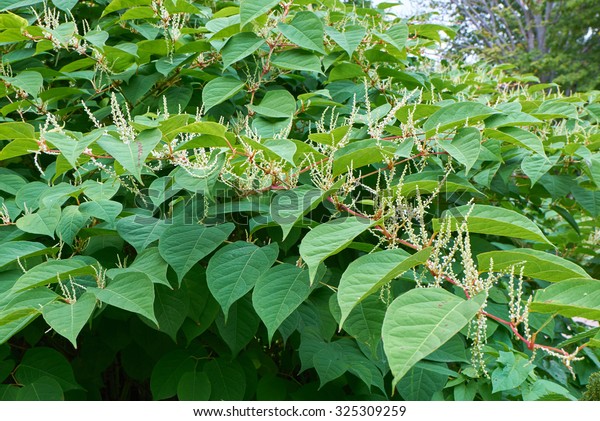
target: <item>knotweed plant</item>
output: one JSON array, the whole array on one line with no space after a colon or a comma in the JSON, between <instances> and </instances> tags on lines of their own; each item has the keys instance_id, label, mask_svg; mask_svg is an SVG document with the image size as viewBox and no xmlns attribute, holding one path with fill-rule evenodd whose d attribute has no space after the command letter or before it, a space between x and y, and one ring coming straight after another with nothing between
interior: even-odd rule
<instances>
[{"instance_id":1,"label":"knotweed plant","mask_svg":"<svg viewBox=\"0 0 600 421\"><path fill-rule=\"evenodd\" d=\"M379 9L332 1L288 1L94 0L82 2L13 2L0 17L0 369L0 397L32 400L41 389L48 399L180 399L184 400L323 399L487 400L578 399L598 365L600 340L592 325L599 317L597 256L599 203L598 93L572 95L503 67L441 62L430 57L454 33L451 28L392 16ZM50 367L61 367L52 377L42 376Z\"/></svg>"}]
</instances>

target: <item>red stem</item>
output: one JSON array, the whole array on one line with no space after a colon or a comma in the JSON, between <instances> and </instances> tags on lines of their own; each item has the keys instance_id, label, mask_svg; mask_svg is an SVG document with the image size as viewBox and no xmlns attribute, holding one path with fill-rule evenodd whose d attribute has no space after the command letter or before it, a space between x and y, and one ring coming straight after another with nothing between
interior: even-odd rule
<instances>
[{"instance_id":1,"label":"red stem","mask_svg":"<svg viewBox=\"0 0 600 421\"><path fill-rule=\"evenodd\" d=\"M567 351L557 348L545 345L536 344L534 340L528 340L518 331L517 327L513 322L505 320L499 317L482 310L482 314L489 318L509 327L515 336L525 344L529 350L534 350L535 348L544 349L565 355L570 355ZM328 197L327 200L335 205L337 209L342 210L352 215L369 219L369 217L359 212L353 210L342 204L336 202L332 197ZM462 289L467 299L471 299L469 291L458 282L447 275L442 275L443 279L456 286ZM396 239L394 240L408 247L418 250L418 247L408 241L400 239ZM393 236L382 226L379 225L374 228L380 231L389 239ZM427 269L435 276L438 274L430 267L426 265Z\"/></svg>"}]
</instances>

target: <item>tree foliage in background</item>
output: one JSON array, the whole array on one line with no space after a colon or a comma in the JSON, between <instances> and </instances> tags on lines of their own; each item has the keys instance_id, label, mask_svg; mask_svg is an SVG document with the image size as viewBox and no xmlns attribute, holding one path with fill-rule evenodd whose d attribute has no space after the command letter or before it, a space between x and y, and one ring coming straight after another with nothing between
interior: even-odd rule
<instances>
[{"instance_id":1,"label":"tree foliage in background","mask_svg":"<svg viewBox=\"0 0 600 421\"><path fill-rule=\"evenodd\" d=\"M0 399L125 399L240 400L245 399L574 400L582 397L591 375L600 368L600 332L589 325L600 319L600 278L598 259L600 203L600 94L596 91L566 96L502 68L458 66L440 68L427 58L453 30L444 26L389 18L383 9L354 7L335 0L245 0L223 3L180 0L0 1L0 268Z\"/></svg>"},{"instance_id":2,"label":"tree foliage in background","mask_svg":"<svg viewBox=\"0 0 600 421\"><path fill-rule=\"evenodd\" d=\"M533 72L544 82L554 81L567 89L587 90L597 88L600 82L600 3L595 0L443 0L434 2L437 7L447 7L450 3L453 16L448 18L461 26L453 43L454 48L467 55L473 54L494 63L512 63L522 72Z\"/></svg>"}]
</instances>

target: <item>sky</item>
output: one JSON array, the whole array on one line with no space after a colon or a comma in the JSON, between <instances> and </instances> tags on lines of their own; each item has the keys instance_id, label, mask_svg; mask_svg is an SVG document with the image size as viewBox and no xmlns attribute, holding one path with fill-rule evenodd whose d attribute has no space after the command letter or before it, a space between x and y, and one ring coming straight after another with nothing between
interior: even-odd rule
<instances>
[{"instance_id":1,"label":"sky","mask_svg":"<svg viewBox=\"0 0 600 421\"><path fill-rule=\"evenodd\" d=\"M390 8L386 10L395 14L403 18L407 18L433 11L430 5L430 0L372 0L372 5L377 5L381 3L399 3L399 5ZM451 24L449 16L442 11L441 12L428 18L429 23Z\"/></svg>"},{"instance_id":2,"label":"sky","mask_svg":"<svg viewBox=\"0 0 600 421\"><path fill-rule=\"evenodd\" d=\"M387 10L389 10L402 17L408 17L413 16L418 13L419 9L423 10L423 1L415 0L395 0L397 2L402 4ZM394 0L374 0L372 2L375 6L383 2L394 2Z\"/></svg>"}]
</instances>

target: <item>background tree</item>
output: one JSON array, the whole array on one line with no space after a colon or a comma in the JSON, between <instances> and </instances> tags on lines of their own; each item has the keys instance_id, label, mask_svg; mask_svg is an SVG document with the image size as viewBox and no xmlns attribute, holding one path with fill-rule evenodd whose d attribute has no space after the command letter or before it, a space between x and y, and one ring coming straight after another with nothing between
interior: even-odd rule
<instances>
[{"instance_id":1,"label":"background tree","mask_svg":"<svg viewBox=\"0 0 600 421\"><path fill-rule=\"evenodd\" d=\"M518 0L444 0L435 2L437 8L452 6L450 20L456 22L460 27L451 49L464 57L474 54L495 63L512 63L518 66L520 71L534 73L544 82L555 81L570 90L575 89L582 90L596 88L600 82L600 3L595 0L560 0L556 1Z\"/></svg>"}]
</instances>

